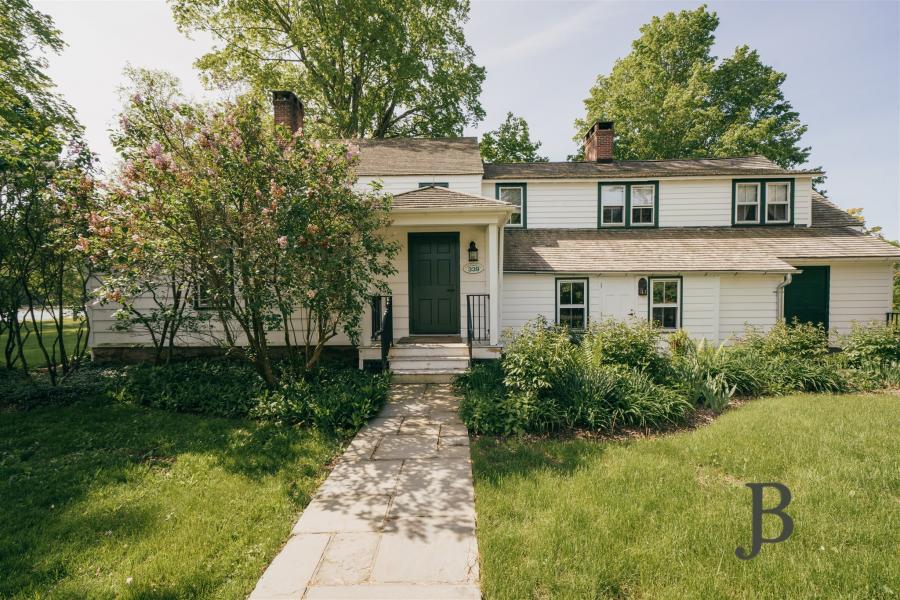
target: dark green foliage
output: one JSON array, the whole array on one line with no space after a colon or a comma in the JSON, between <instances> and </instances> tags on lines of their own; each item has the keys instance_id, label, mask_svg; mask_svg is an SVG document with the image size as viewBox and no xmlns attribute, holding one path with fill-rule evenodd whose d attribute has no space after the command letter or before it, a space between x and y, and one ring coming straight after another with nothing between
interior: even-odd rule
<instances>
[{"instance_id":1,"label":"dark green foliage","mask_svg":"<svg viewBox=\"0 0 900 600\"><path fill-rule=\"evenodd\" d=\"M456 381L462 397L461 417L475 433L496 434L537 433L577 428L602 431L630 428L659 429L684 420L696 406L721 413L735 395L747 397L798 392L838 393L859 390L874 390L900 383L898 332L881 326L855 329L846 341L844 354L830 352L827 333L820 327L798 323L779 323L766 332L748 328L745 337L729 345L709 346L705 341L695 342L682 330L667 336L669 351L664 352L660 331L644 322L625 323L610 321L592 325L580 339L574 342L567 331L540 319L526 325L509 345L501 361L476 367Z\"/></svg>"},{"instance_id":2,"label":"dark green foliage","mask_svg":"<svg viewBox=\"0 0 900 600\"><path fill-rule=\"evenodd\" d=\"M21 370L0 369L0 407L7 406L23 409L28 409L50 405L65 405L89 397L102 395L114 389L120 378L120 373L114 369L105 369L87 366L74 371L54 385L45 373L32 373L30 380L25 378Z\"/></svg>"},{"instance_id":3,"label":"dark green foliage","mask_svg":"<svg viewBox=\"0 0 900 600\"><path fill-rule=\"evenodd\" d=\"M390 376L385 373L374 374L356 369L319 369L297 377L284 377L278 390L263 392L250 414L261 419L294 424L305 424L315 426L326 431L344 433L355 432L380 410L386 399Z\"/></svg>"}]
</instances>

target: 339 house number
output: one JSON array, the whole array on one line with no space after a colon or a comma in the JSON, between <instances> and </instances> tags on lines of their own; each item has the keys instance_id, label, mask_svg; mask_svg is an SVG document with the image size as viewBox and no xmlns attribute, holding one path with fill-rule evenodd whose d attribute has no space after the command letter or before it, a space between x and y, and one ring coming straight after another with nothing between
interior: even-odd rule
<instances>
[{"instance_id":1,"label":"339 house number","mask_svg":"<svg viewBox=\"0 0 900 600\"><path fill-rule=\"evenodd\" d=\"M477 274L482 272L482 265L479 263L475 263L471 262L465 264L463 268L463 272L470 274Z\"/></svg>"}]
</instances>

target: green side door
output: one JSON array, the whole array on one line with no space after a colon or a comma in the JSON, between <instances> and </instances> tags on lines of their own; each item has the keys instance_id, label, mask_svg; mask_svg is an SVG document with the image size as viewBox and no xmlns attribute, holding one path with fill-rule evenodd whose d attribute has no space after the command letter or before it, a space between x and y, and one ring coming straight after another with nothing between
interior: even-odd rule
<instances>
[{"instance_id":1,"label":"green side door","mask_svg":"<svg viewBox=\"0 0 900 600\"><path fill-rule=\"evenodd\" d=\"M822 324L827 330L829 326L829 284L830 268L826 266L801 266L802 273L793 275L792 282L784 289L784 317L789 324L795 318L801 322L817 324Z\"/></svg>"},{"instance_id":2,"label":"green side door","mask_svg":"<svg viewBox=\"0 0 900 600\"><path fill-rule=\"evenodd\" d=\"M459 233L410 233L408 238L409 250L410 334L460 334Z\"/></svg>"}]
</instances>

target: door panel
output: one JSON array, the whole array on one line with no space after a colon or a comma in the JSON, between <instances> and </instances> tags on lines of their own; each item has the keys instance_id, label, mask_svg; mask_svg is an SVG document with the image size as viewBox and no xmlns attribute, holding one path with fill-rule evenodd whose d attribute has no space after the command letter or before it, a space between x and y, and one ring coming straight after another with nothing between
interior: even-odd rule
<instances>
[{"instance_id":1,"label":"door panel","mask_svg":"<svg viewBox=\"0 0 900 600\"><path fill-rule=\"evenodd\" d=\"M801 266L802 273L794 275L791 283L784 289L784 319L789 323L795 318L801 322L817 324L821 324L827 329L829 325L829 284L830 268L826 266Z\"/></svg>"},{"instance_id":2,"label":"door panel","mask_svg":"<svg viewBox=\"0 0 900 600\"><path fill-rule=\"evenodd\" d=\"M410 261L410 333L415 334L460 334L459 297L459 233L430 233L416 234L410 233L408 239Z\"/></svg>"}]
</instances>

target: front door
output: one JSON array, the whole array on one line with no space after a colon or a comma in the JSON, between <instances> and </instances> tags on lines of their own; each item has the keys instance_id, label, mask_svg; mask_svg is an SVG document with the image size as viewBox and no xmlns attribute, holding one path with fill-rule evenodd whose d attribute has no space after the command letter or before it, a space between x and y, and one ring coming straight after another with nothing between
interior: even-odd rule
<instances>
[{"instance_id":1,"label":"front door","mask_svg":"<svg viewBox=\"0 0 900 600\"><path fill-rule=\"evenodd\" d=\"M784 318L789 324L795 318L801 322L823 325L827 329L829 325L829 266L800 266L802 273L794 275L790 284L784 288Z\"/></svg>"},{"instance_id":2,"label":"front door","mask_svg":"<svg viewBox=\"0 0 900 600\"><path fill-rule=\"evenodd\" d=\"M460 334L459 297L459 234L455 232L450 233L410 233L408 238L409 256L410 330L411 334Z\"/></svg>"}]
</instances>

